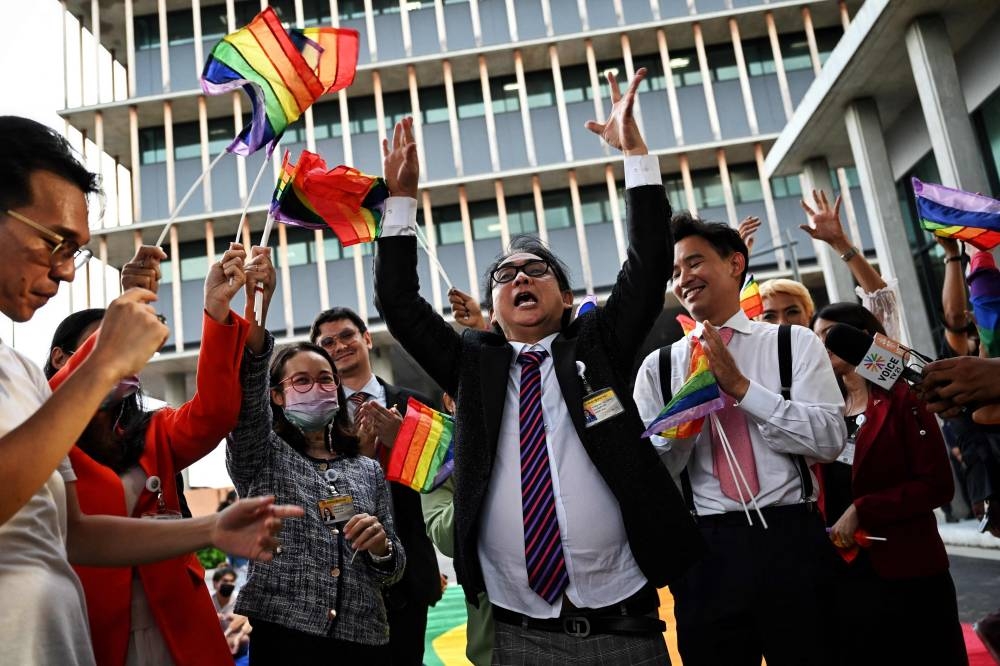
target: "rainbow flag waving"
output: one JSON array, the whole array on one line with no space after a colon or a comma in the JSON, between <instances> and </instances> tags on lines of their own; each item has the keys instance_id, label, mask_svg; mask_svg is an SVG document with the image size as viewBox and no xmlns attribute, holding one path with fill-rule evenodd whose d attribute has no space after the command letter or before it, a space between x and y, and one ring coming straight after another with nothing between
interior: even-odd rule
<instances>
[{"instance_id":1,"label":"rainbow flag waving","mask_svg":"<svg viewBox=\"0 0 1000 666\"><path fill-rule=\"evenodd\" d=\"M454 423L451 416L434 410L411 397L408 401L406 413L394 444L386 472L386 478L423 493L431 492L439 481L453 445Z\"/></svg>"},{"instance_id":2,"label":"rainbow flag waving","mask_svg":"<svg viewBox=\"0 0 1000 666\"><path fill-rule=\"evenodd\" d=\"M715 378L709 367L708 361L700 341L692 336L688 336L692 346L692 352L689 375L685 382L641 436L647 437L655 434L665 438L676 439L688 438L701 432L705 419L709 414L722 408L725 404Z\"/></svg>"},{"instance_id":3,"label":"rainbow flag waving","mask_svg":"<svg viewBox=\"0 0 1000 666\"><path fill-rule=\"evenodd\" d=\"M279 180L272 198L271 213L275 219L290 225L314 229L331 228L344 246L375 240L380 232L384 201L390 194L383 178L367 175L348 166L338 166L328 171L324 160L317 154L303 150L297 163L291 164L286 150Z\"/></svg>"},{"instance_id":4,"label":"rainbow flag waving","mask_svg":"<svg viewBox=\"0 0 1000 666\"><path fill-rule=\"evenodd\" d=\"M759 286L752 274L748 274L740 295L740 306L748 318L752 319L757 316L763 313L764 309Z\"/></svg>"},{"instance_id":5,"label":"rainbow flag waving","mask_svg":"<svg viewBox=\"0 0 1000 666\"><path fill-rule=\"evenodd\" d=\"M201 89L208 95L218 95L243 87L249 95L252 105L252 119L228 148L229 152L247 156L265 146L269 155L287 127L296 120L323 94L344 88L353 82L357 63L359 39L357 31L330 27L286 30L274 10L268 7L257 15L247 26L225 36L213 49L205 65L201 78Z\"/></svg>"},{"instance_id":6,"label":"rainbow flag waving","mask_svg":"<svg viewBox=\"0 0 1000 666\"><path fill-rule=\"evenodd\" d=\"M914 177L912 180L921 226L939 236L965 241L981 250L989 250L1000 244L1000 201L992 198L936 184L922 182Z\"/></svg>"}]
</instances>

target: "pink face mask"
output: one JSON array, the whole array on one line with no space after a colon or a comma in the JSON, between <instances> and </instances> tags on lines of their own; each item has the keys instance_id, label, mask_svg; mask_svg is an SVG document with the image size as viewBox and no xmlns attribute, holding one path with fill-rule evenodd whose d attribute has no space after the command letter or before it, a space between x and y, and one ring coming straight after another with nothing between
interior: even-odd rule
<instances>
[{"instance_id":1,"label":"pink face mask","mask_svg":"<svg viewBox=\"0 0 1000 666\"><path fill-rule=\"evenodd\" d=\"M125 399L137 393L141 387L140 378L136 375L132 375L124 378L108 393L102 402L100 409L105 409L110 406L119 403Z\"/></svg>"},{"instance_id":2,"label":"pink face mask","mask_svg":"<svg viewBox=\"0 0 1000 666\"><path fill-rule=\"evenodd\" d=\"M339 410L338 394L336 390L330 391L322 389L320 384L315 384L308 392L300 393L294 390L286 390L284 394L285 398L284 413L287 420L304 432L314 432L322 430L335 418Z\"/></svg>"}]
</instances>

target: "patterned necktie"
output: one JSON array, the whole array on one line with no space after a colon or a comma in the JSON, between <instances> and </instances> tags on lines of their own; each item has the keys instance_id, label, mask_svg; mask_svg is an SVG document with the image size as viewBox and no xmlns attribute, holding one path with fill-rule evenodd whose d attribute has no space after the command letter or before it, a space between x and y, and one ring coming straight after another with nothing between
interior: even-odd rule
<instances>
[{"instance_id":1,"label":"patterned necktie","mask_svg":"<svg viewBox=\"0 0 1000 666\"><path fill-rule=\"evenodd\" d=\"M719 424L725 432L736 461L750 487L751 495L756 497L759 492L759 486L754 455L746 417L742 410L737 406L734 398L722 393L726 405L716 413ZM741 481L737 484L713 422L712 435L713 473L719 481L722 492L728 498L739 501L743 490L743 501L748 501L745 488ZM733 336L733 328L724 327L719 332L724 342L728 345Z\"/></svg>"},{"instance_id":2,"label":"patterned necktie","mask_svg":"<svg viewBox=\"0 0 1000 666\"><path fill-rule=\"evenodd\" d=\"M351 411L352 419L358 408L372 397L371 395L363 391L357 391L348 398L348 401L351 406Z\"/></svg>"},{"instance_id":3,"label":"patterned necktie","mask_svg":"<svg viewBox=\"0 0 1000 666\"><path fill-rule=\"evenodd\" d=\"M518 361L522 366L520 390L520 449L523 517L526 563L529 587L550 604L558 599L568 584L568 579L557 518L541 403L541 380L540 365L548 353L544 351L530 351L519 354Z\"/></svg>"}]
</instances>

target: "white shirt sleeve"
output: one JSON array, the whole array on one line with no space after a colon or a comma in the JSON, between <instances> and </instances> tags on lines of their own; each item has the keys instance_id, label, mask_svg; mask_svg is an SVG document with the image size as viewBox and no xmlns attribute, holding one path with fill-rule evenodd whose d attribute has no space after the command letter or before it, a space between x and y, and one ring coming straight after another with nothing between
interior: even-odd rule
<instances>
[{"instance_id":1,"label":"white shirt sleeve","mask_svg":"<svg viewBox=\"0 0 1000 666\"><path fill-rule=\"evenodd\" d=\"M659 167L658 157L649 154L636 156L625 156L624 165L626 188L631 188L646 185L662 185L662 176Z\"/></svg>"},{"instance_id":2,"label":"white shirt sleeve","mask_svg":"<svg viewBox=\"0 0 1000 666\"><path fill-rule=\"evenodd\" d=\"M819 338L805 328L792 326L793 383L791 392L793 400L786 400L780 395L751 380L750 387L739 405L757 425L760 434L769 448L776 452L803 455L825 463L836 459L845 444L847 434L843 416L844 403L827 354Z\"/></svg>"},{"instance_id":3,"label":"white shirt sleeve","mask_svg":"<svg viewBox=\"0 0 1000 666\"><path fill-rule=\"evenodd\" d=\"M73 482L77 481L77 478L71 464L71 462L68 455L61 460L57 469L64 482Z\"/></svg>"},{"instance_id":4,"label":"white shirt sleeve","mask_svg":"<svg viewBox=\"0 0 1000 666\"><path fill-rule=\"evenodd\" d=\"M413 236L416 232L416 222L417 200L411 197L391 196L385 200L380 237L397 236Z\"/></svg>"},{"instance_id":5,"label":"white shirt sleeve","mask_svg":"<svg viewBox=\"0 0 1000 666\"><path fill-rule=\"evenodd\" d=\"M641 364L634 386L633 397L638 409L640 417L647 427L656 418L666 403L662 395L659 373L659 348L648 355ZM673 440L654 435L649 438L660 456L661 460L678 484L680 475L686 465L694 447L695 437Z\"/></svg>"}]
</instances>

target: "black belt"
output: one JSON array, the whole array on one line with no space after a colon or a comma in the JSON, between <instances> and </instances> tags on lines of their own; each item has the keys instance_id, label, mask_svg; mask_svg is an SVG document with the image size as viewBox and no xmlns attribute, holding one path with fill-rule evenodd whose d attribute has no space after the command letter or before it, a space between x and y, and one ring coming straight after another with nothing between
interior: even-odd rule
<instances>
[{"instance_id":1,"label":"black belt","mask_svg":"<svg viewBox=\"0 0 1000 666\"><path fill-rule=\"evenodd\" d=\"M582 638L594 634L625 634L634 635L663 633L666 629L665 623L652 615L658 607L659 601L655 588L648 584L625 600L606 607L594 609L572 607L565 598L563 602L563 613L560 617L542 619L534 618L494 605L492 607L494 619L503 623L550 632L562 632L569 636Z\"/></svg>"},{"instance_id":2,"label":"black belt","mask_svg":"<svg viewBox=\"0 0 1000 666\"><path fill-rule=\"evenodd\" d=\"M818 508L814 501L794 504L770 506L761 508L761 512L767 521L789 519L818 513ZM696 520L699 525L717 527L727 527L736 526L749 527L744 511L731 511L722 514L697 515ZM754 526L758 524L756 512L751 509L750 513L754 521Z\"/></svg>"}]
</instances>

